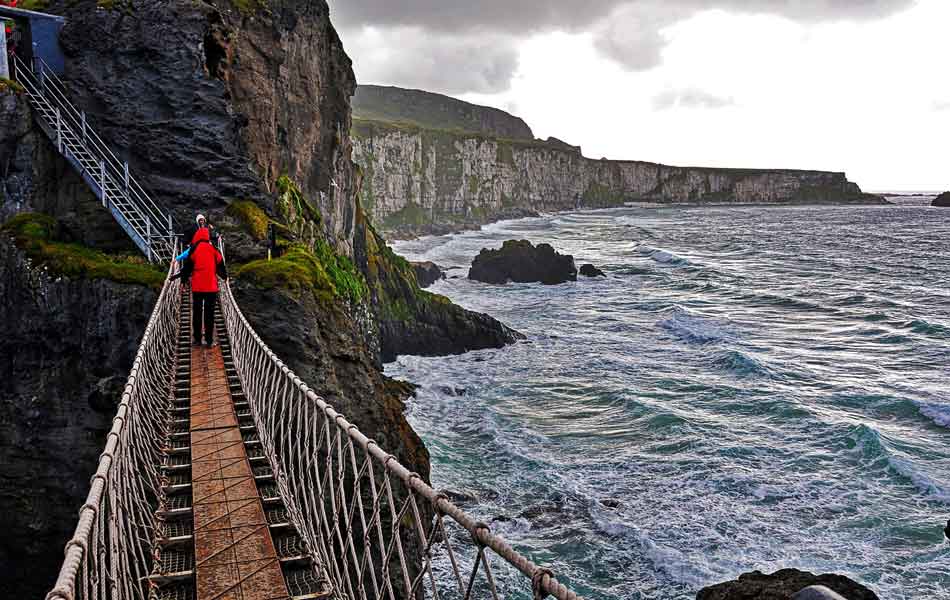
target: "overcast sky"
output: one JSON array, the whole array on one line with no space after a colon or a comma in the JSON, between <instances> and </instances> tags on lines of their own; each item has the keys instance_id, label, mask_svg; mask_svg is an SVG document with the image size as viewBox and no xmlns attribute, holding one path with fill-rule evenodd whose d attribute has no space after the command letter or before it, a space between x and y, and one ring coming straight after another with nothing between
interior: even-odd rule
<instances>
[{"instance_id":1,"label":"overcast sky","mask_svg":"<svg viewBox=\"0 0 950 600\"><path fill-rule=\"evenodd\" d=\"M360 82L426 89L507 110L525 119L538 137L555 136L583 147L586 156L708 166L813 168L844 171L866 190L950 190L950 52L947 41L950 0L331 0L332 19L340 32Z\"/></svg>"}]
</instances>

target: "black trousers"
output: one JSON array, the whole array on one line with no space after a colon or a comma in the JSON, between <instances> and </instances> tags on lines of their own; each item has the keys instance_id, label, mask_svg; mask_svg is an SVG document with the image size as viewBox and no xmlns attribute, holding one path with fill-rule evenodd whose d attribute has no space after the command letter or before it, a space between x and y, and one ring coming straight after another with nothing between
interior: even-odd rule
<instances>
[{"instance_id":1,"label":"black trousers","mask_svg":"<svg viewBox=\"0 0 950 600\"><path fill-rule=\"evenodd\" d=\"M201 343L202 335L202 323L204 326L204 337L206 342L210 345L213 340L214 326L214 314L217 297L217 292L192 292L193 302L192 322L193 330L193 339L196 344Z\"/></svg>"}]
</instances>

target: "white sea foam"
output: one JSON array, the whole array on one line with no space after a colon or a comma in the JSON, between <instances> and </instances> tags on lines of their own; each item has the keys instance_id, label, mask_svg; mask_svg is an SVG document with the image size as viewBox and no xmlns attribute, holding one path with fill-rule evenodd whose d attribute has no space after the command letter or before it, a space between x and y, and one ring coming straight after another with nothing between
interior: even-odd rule
<instances>
[{"instance_id":1,"label":"white sea foam","mask_svg":"<svg viewBox=\"0 0 950 600\"><path fill-rule=\"evenodd\" d=\"M689 342L702 344L728 340L734 337L723 324L712 319L708 319L692 313L687 309L676 305L672 310L670 316L657 323L660 327Z\"/></svg>"},{"instance_id":2,"label":"white sea foam","mask_svg":"<svg viewBox=\"0 0 950 600\"><path fill-rule=\"evenodd\" d=\"M909 461L903 458L892 456L888 456L887 461L891 468L898 473L909 480L922 492L930 499L937 501L941 503L950 504L950 490L919 470Z\"/></svg>"},{"instance_id":3,"label":"white sea foam","mask_svg":"<svg viewBox=\"0 0 950 600\"><path fill-rule=\"evenodd\" d=\"M650 258L658 263L670 265L680 265L689 264L688 260L668 250L653 247L645 245L640 245L636 247L637 252Z\"/></svg>"},{"instance_id":4,"label":"white sea foam","mask_svg":"<svg viewBox=\"0 0 950 600\"><path fill-rule=\"evenodd\" d=\"M921 414L933 420L937 425L950 428L950 405L933 402L921 402L916 403Z\"/></svg>"}]
</instances>

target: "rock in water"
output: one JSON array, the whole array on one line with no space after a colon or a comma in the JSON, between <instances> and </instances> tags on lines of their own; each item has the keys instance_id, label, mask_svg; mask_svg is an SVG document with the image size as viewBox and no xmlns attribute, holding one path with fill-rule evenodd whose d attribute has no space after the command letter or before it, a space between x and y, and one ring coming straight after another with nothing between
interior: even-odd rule
<instances>
[{"instance_id":1,"label":"rock in water","mask_svg":"<svg viewBox=\"0 0 950 600\"><path fill-rule=\"evenodd\" d=\"M950 538L950 519L949 521L948 519L946 528L944 530L945 535L949 540Z\"/></svg>"},{"instance_id":2,"label":"rock in water","mask_svg":"<svg viewBox=\"0 0 950 600\"><path fill-rule=\"evenodd\" d=\"M823 586L841 595L847 600L880 600L874 592L862 585L844 576L832 574L817 575L795 569L783 569L770 575L757 571L740 575L738 579L705 588L696 595L696 600L793 600L799 592L810 586Z\"/></svg>"},{"instance_id":3,"label":"rock in water","mask_svg":"<svg viewBox=\"0 0 950 600\"><path fill-rule=\"evenodd\" d=\"M416 262L411 263L415 273L418 283L421 288L426 288L432 285L438 281L445 278L445 274L441 267L430 261Z\"/></svg>"},{"instance_id":4,"label":"rock in water","mask_svg":"<svg viewBox=\"0 0 950 600\"><path fill-rule=\"evenodd\" d=\"M585 264L580 267L579 273L584 276L589 277L606 277L605 273L591 264Z\"/></svg>"},{"instance_id":5,"label":"rock in water","mask_svg":"<svg viewBox=\"0 0 950 600\"><path fill-rule=\"evenodd\" d=\"M483 249L473 261L469 274L469 279L496 284L503 284L509 281L522 283L537 282L548 285L558 284L577 280L577 269L572 256L558 254L550 244L540 244L536 247L526 240L509 240L504 242L503 247L497 250Z\"/></svg>"},{"instance_id":6,"label":"rock in water","mask_svg":"<svg viewBox=\"0 0 950 600\"><path fill-rule=\"evenodd\" d=\"M950 191L943 193L933 200L932 206L939 207L950 207Z\"/></svg>"}]
</instances>

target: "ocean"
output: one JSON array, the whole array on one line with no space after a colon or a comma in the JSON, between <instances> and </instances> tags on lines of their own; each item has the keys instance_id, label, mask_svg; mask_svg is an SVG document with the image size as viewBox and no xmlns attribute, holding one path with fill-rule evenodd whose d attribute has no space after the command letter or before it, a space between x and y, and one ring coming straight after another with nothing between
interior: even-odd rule
<instances>
[{"instance_id":1,"label":"ocean","mask_svg":"<svg viewBox=\"0 0 950 600\"><path fill-rule=\"evenodd\" d=\"M478 231L395 243L394 250L412 260L431 260L449 269L449 278L430 288L469 309L486 312L525 334L528 340L506 348L438 358L402 357L385 369L389 375L421 385L406 412L431 451L433 484L453 492L461 505L538 562L549 565L578 592L592 599L692 599L700 588L758 569L768 572L786 567L848 575L889 599L950 599L950 546L943 534L950 508L950 211L906 205L887 207L637 207L559 214L489 225ZM555 286L528 284L489 285L466 280L468 267L479 250L513 238L550 243L559 251L601 268L608 276Z\"/></svg>"}]
</instances>

